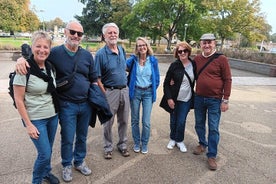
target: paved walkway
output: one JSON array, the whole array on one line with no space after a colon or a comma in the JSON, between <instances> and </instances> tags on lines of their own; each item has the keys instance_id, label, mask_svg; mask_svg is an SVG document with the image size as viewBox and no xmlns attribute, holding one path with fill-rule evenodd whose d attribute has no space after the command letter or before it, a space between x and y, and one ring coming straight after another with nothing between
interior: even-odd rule
<instances>
[{"instance_id":1,"label":"paved walkway","mask_svg":"<svg viewBox=\"0 0 276 184\"><path fill-rule=\"evenodd\" d=\"M102 136L102 128L98 123L95 128L89 128L88 145L88 154L86 160L87 164L92 168L93 175L86 177L74 170L72 184L111 184L115 183L130 184L139 184L143 183L156 184L219 184L223 183L228 184L236 183L241 184L269 184L276 183L276 128L276 79L237 70L232 70L233 76L233 86L230 101L230 110L222 114L220 130L221 135L218 158L218 170L214 172L207 168L205 155L198 156L192 155L192 150L197 144L197 138L194 129L194 116L192 110L188 116L185 138L185 143L188 149L188 153L181 153L176 147L173 151L165 149L169 139L169 115L158 106L162 93L162 86L158 90L158 98L153 108L152 117L151 137L149 145L149 153L145 155L130 151L131 156L124 159L115 148L112 161L103 159ZM15 108L12 106L12 102L7 93L7 74L13 69L13 63L9 61L0 61L0 68L0 145L0 184L25 184L30 183L32 175L32 168L36 154L34 146L28 137ZM61 180L60 149L60 135L58 130L54 146L52 162L53 171ZM168 65L160 63L160 70L163 78ZM114 147L118 139L116 122L114 128ZM129 127L129 150L133 145L130 126Z\"/></svg>"}]
</instances>

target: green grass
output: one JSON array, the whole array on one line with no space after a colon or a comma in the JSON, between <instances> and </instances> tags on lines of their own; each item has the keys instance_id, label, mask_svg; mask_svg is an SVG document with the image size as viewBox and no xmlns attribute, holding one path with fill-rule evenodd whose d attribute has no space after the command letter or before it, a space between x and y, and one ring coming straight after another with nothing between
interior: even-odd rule
<instances>
[{"instance_id":1,"label":"green grass","mask_svg":"<svg viewBox=\"0 0 276 184\"><path fill-rule=\"evenodd\" d=\"M29 38L17 38L15 39L11 37L7 38L0 37L0 50L20 50L23 43L27 43L29 44L31 43L31 39ZM83 48L88 49L92 51L95 51L104 45L101 43L83 42L82 41L81 45ZM54 42L53 45L54 46L58 45L59 44Z\"/></svg>"},{"instance_id":2,"label":"green grass","mask_svg":"<svg viewBox=\"0 0 276 184\"><path fill-rule=\"evenodd\" d=\"M20 49L20 46L24 43L28 43L28 44L30 43L30 39L28 38L15 38L17 39L11 38L0 38L0 50L16 50Z\"/></svg>"}]
</instances>

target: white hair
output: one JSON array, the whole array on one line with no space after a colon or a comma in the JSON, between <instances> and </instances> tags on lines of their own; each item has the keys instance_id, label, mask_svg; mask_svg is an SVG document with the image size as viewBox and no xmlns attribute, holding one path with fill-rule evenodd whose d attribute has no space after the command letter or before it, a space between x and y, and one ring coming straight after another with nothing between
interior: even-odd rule
<instances>
[{"instance_id":1,"label":"white hair","mask_svg":"<svg viewBox=\"0 0 276 184\"><path fill-rule=\"evenodd\" d=\"M105 34L108 27L114 27L118 30L117 31L119 35L119 27L114 23L108 23L104 25L102 29L102 33Z\"/></svg>"}]
</instances>

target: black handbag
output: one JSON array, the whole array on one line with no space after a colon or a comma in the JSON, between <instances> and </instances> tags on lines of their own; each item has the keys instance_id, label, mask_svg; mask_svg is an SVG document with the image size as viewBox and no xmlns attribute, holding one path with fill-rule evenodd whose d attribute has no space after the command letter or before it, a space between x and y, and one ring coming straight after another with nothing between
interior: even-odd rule
<instances>
[{"instance_id":1,"label":"black handbag","mask_svg":"<svg viewBox=\"0 0 276 184\"><path fill-rule=\"evenodd\" d=\"M58 92L63 92L69 90L73 85L75 80L74 79L74 78L77 68L78 55L76 56L74 61L75 61L73 73L70 75L65 76L60 78L56 80L56 88ZM77 53L78 54L80 51L77 52Z\"/></svg>"}]
</instances>

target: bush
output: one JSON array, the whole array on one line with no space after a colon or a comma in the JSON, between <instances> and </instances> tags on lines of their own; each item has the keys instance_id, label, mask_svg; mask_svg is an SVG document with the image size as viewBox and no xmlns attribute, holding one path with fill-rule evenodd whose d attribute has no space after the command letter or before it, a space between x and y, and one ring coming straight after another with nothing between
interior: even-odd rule
<instances>
[{"instance_id":1,"label":"bush","mask_svg":"<svg viewBox=\"0 0 276 184\"><path fill-rule=\"evenodd\" d=\"M276 54L261 52L255 49L245 48L230 48L228 49L223 49L222 52L228 57L238 59L253 61L262 63L271 64L276 64ZM24 43L29 41L29 39L23 39L5 38L1 38L0 41L0 50L20 50L21 45ZM80 45L84 48L90 51L91 52L95 52L99 49L104 46L104 42L95 43L91 42L85 42L85 41ZM173 54L173 46L170 52L166 51L166 45L152 45L152 48L155 54ZM134 51L135 43L133 42L131 46L127 43L123 42L118 43L123 46L125 49L126 53L134 53ZM192 53L193 55L198 54L202 51L201 50L197 48L193 48ZM59 45L62 43L57 43L53 42L53 46Z\"/></svg>"},{"instance_id":2,"label":"bush","mask_svg":"<svg viewBox=\"0 0 276 184\"><path fill-rule=\"evenodd\" d=\"M227 57L244 60L252 61L269 64L276 64L276 54L261 52L260 52L256 50L245 48L241 48L239 49L225 49L222 51Z\"/></svg>"}]
</instances>

